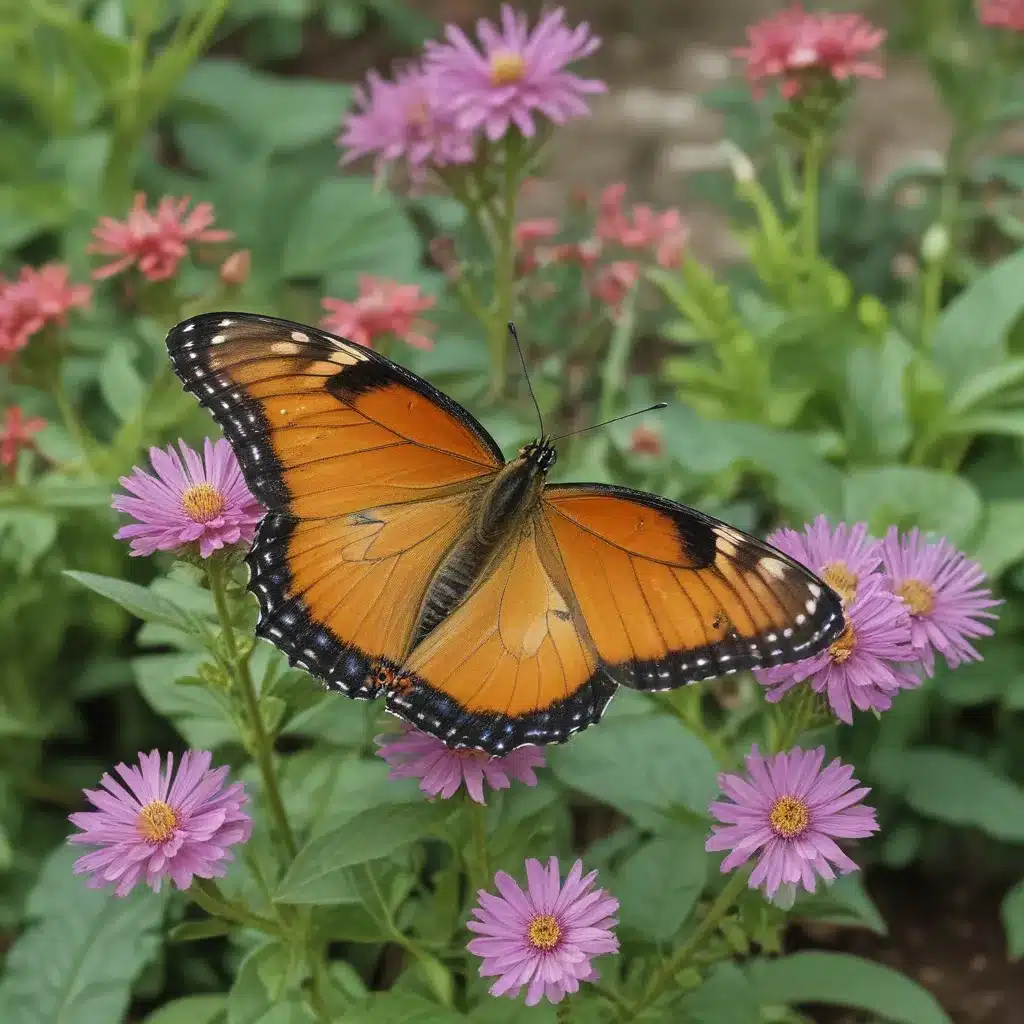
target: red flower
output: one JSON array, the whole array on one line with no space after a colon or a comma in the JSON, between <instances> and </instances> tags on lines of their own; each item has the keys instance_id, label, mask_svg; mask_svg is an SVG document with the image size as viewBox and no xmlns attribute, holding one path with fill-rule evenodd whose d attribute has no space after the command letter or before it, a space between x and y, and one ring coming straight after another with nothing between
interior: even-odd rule
<instances>
[{"instance_id":1,"label":"red flower","mask_svg":"<svg viewBox=\"0 0 1024 1024\"><path fill-rule=\"evenodd\" d=\"M0 427L0 465L9 466L14 463L19 451L32 445L32 436L46 426L46 421L38 417L24 418L20 406L11 406L6 409L3 423Z\"/></svg>"},{"instance_id":2,"label":"red flower","mask_svg":"<svg viewBox=\"0 0 1024 1024\"><path fill-rule=\"evenodd\" d=\"M645 425L641 425L632 432L630 439L630 451L636 454L653 455L660 455L662 450L662 436L660 432Z\"/></svg>"},{"instance_id":3,"label":"red flower","mask_svg":"<svg viewBox=\"0 0 1024 1024\"><path fill-rule=\"evenodd\" d=\"M5 362L26 345L30 337L49 323L65 324L67 312L71 309L88 305L91 295L90 286L69 283L67 266L57 263L49 263L38 270L27 266L22 268L18 280L9 282L0 277L0 362Z\"/></svg>"},{"instance_id":4,"label":"red flower","mask_svg":"<svg viewBox=\"0 0 1024 1024\"><path fill-rule=\"evenodd\" d=\"M640 267L636 262L619 260L600 268L596 280L594 289L596 296L617 312L620 304L639 279Z\"/></svg>"},{"instance_id":5,"label":"red flower","mask_svg":"<svg viewBox=\"0 0 1024 1024\"><path fill-rule=\"evenodd\" d=\"M329 312L321 321L322 326L352 342L372 348L376 338L386 335L398 337L413 347L428 349L434 345L427 333L431 325L417 318L416 314L433 307L434 299L428 296L421 296L417 285L403 285L393 281L365 275L359 278L360 293L355 302L330 298L322 299L322 307Z\"/></svg>"},{"instance_id":6,"label":"red flower","mask_svg":"<svg viewBox=\"0 0 1024 1024\"><path fill-rule=\"evenodd\" d=\"M534 245L539 241L548 239L558 234L560 227L558 220L553 218L541 218L521 221L515 226L515 243L518 248L524 248Z\"/></svg>"},{"instance_id":7,"label":"red flower","mask_svg":"<svg viewBox=\"0 0 1024 1024\"><path fill-rule=\"evenodd\" d=\"M200 203L186 216L186 211L191 201L189 197L178 199L165 196L160 201L154 214L147 211L145 194L139 192L124 223L109 217L102 217L93 231L95 242L88 247L88 251L119 257L93 272L93 278L100 279L115 275L135 264L149 281L165 280L174 274L180 261L188 254L190 243L227 241L233 237L230 231L209 228L215 218L212 203Z\"/></svg>"},{"instance_id":8,"label":"red flower","mask_svg":"<svg viewBox=\"0 0 1024 1024\"><path fill-rule=\"evenodd\" d=\"M1024 0L978 0L977 6L978 16L982 24L1006 29L1019 32L1024 32Z\"/></svg>"},{"instance_id":9,"label":"red flower","mask_svg":"<svg viewBox=\"0 0 1024 1024\"><path fill-rule=\"evenodd\" d=\"M883 77L883 69L877 62L863 58L878 48L886 36L885 30L875 26L857 14L808 13L798 4L747 28L748 47L734 50L734 55L746 61L748 79L756 97L764 93L760 79L781 78L780 93L788 99L797 95L804 85L806 73L814 71L842 81L852 77Z\"/></svg>"},{"instance_id":10,"label":"red flower","mask_svg":"<svg viewBox=\"0 0 1024 1024\"><path fill-rule=\"evenodd\" d=\"M658 264L663 267L678 266L686 239L686 231L677 208L658 213L646 205L634 205L628 217L623 210L623 200L626 188L625 184L619 183L606 187L601 193L596 229L598 237L618 244L627 249L652 251Z\"/></svg>"}]
</instances>

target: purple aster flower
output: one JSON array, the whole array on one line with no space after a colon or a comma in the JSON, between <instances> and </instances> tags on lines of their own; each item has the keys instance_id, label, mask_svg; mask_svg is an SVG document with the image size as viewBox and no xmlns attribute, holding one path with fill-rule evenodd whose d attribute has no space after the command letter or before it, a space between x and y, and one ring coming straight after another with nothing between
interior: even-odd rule
<instances>
[{"instance_id":1,"label":"purple aster flower","mask_svg":"<svg viewBox=\"0 0 1024 1024\"><path fill-rule=\"evenodd\" d=\"M495 875L498 896L479 890L479 903L466 927L479 935L467 945L470 952L483 958L479 973L483 977L498 977L490 989L491 995L516 997L523 986L527 986L526 1005L535 1005L544 997L554 1003L579 989L579 982L596 980L597 973L590 963L592 957L618 952L619 944L611 929L617 924L618 901L602 889L592 889L597 870L583 876L582 862L577 859L562 886L557 857L551 857L546 868L536 859L526 860L528 885L526 893L505 871Z\"/></svg>"},{"instance_id":2,"label":"purple aster flower","mask_svg":"<svg viewBox=\"0 0 1024 1024\"><path fill-rule=\"evenodd\" d=\"M798 683L807 680L817 693L824 692L835 714L845 723L852 724L852 705L861 710L889 710L894 694L900 690L920 686L920 678L907 663L919 662L919 655L912 646L910 618L902 601L886 589L880 573L860 582L856 598L844 608L847 621L844 631L828 648L815 656L798 662L754 672L760 683L768 688L767 699L777 701Z\"/></svg>"},{"instance_id":3,"label":"purple aster flower","mask_svg":"<svg viewBox=\"0 0 1024 1024\"><path fill-rule=\"evenodd\" d=\"M374 738L379 747L377 753L390 766L389 779L418 778L420 790L432 797L451 798L463 783L471 799L484 805L484 782L493 790L509 788L511 778L534 787L537 781L534 769L546 765L545 753L541 747L529 745L522 746L505 755L492 757L479 750L449 748L439 739L403 722L401 734L381 734Z\"/></svg>"},{"instance_id":4,"label":"purple aster flower","mask_svg":"<svg viewBox=\"0 0 1024 1024\"><path fill-rule=\"evenodd\" d=\"M901 538L896 528L891 526L883 542L883 558L893 591L905 604L910 614L912 642L929 676L934 672L935 650L942 654L951 669L966 661L983 659L968 639L992 635L992 628L977 620L998 618L990 609L1003 603L992 598L990 589L982 586L984 572L978 564L968 559L944 539L929 543L923 540L917 527Z\"/></svg>"},{"instance_id":5,"label":"purple aster flower","mask_svg":"<svg viewBox=\"0 0 1024 1024\"><path fill-rule=\"evenodd\" d=\"M852 768L835 759L823 769L824 747L806 751L795 749L765 759L755 745L745 760L748 776L725 773L719 775L719 785L730 800L711 803L709 810L719 822L705 845L708 851L730 851L721 866L721 872L730 872L762 850L749 880L750 889L762 887L771 899L782 885L800 885L814 893L817 875L831 882L837 875L857 870L857 865L841 851L834 839L863 838L878 830L874 809L860 805L870 788L859 787Z\"/></svg>"},{"instance_id":6,"label":"purple aster flower","mask_svg":"<svg viewBox=\"0 0 1024 1024\"><path fill-rule=\"evenodd\" d=\"M456 127L454 116L440 102L436 75L413 64L397 70L394 81L386 80L372 70L367 77L367 88L355 91L357 108L346 117L339 143L346 151L341 162L346 163L373 153L378 172L385 164L405 157L414 176L420 174L426 165L443 166L470 162L474 157L474 146L471 133Z\"/></svg>"},{"instance_id":7,"label":"purple aster flower","mask_svg":"<svg viewBox=\"0 0 1024 1024\"><path fill-rule=\"evenodd\" d=\"M815 572L848 604L856 596L858 583L874 572L881 563L881 545L867 534L867 523L859 522L850 526L840 522L833 531L824 515L820 515L800 533L784 527L767 537L768 542Z\"/></svg>"},{"instance_id":8,"label":"purple aster flower","mask_svg":"<svg viewBox=\"0 0 1024 1024\"><path fill-rule=\"evenodd\" d=\"M155 749L148 755L139 753L139 767L118 764L116 770L128 789L107 773L101 777L101 789L83 791L96 810L71 814L70 821L83 831L70 836L68 842L100 847L75 861L75 874L90 874L89 888L100 888L109 883L116 883L115 895L126 896L141 880L158 892L164 877L170 877L177 888L186 890L194 876L209 878L225 875L225 862L233 859L228 847L249 840L252 819L240 808L248 801L242 783L236 782L224 788L227 766L210 771L211 753L203 751L185 751L175 776L173 769L173 754L168 753L166 769L161 769L161 754Z\"/></svg>"},{"instance_id":9,"label":"purple aster flower","mask_svg":"<svg viewBox=\"0 0 1024 1024\"><path fill-rule=\"evenodd\" d=\"M601 40L591 35L586 22L572 29L564 24L564 12L560 7L543 15L531 34L526 15L503 4L500 29L484 18L477 22L477 35L484 53L477 50L460 28L450 25L445 30L447 43L426 42L426 66L438 74L438 85L460 128L474 132L482 128L492 142L502 138L513 122L526 138L535 135L534 112L541 114L556 124L589 113L584 95L606 91L602 81L580 78L565 71L566 66L595 52Z\"/></svg>"},{"instance_id":10,"label":"purple aster flower","mask_svg":"<svg viewBox=\"0 0 1024 1024\"><path fill-rule=\"evenodd\" d=\"M251 541L264 511L246 485L236 458L228 442L222 439L214 443L206 438L202 457L180 440L181 457L170 445L165 451L155 447L150 449L150 459L156 475L152 475L137 467L130 476L120 478L121 485L135 497L119 494L113 497L112 507L133 517L137 522L122 527L114 536L119 539L131 538L131 555L149 555L158 550L172 550L198 541L200 554L205 558L226 544Z\"/></svg>"}]
</instances>

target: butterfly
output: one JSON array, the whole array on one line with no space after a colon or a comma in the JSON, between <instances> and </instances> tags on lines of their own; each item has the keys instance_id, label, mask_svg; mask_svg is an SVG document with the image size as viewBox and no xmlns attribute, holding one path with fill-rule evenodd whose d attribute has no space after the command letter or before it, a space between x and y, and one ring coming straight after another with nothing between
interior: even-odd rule
<instances>
[{"instance_id":1,"label":"butterfly","mask_svg":"<svg viewBox=\"0 0 1024 1024\"><path fill-rule=\"evenodd\" d=\"M335 692L362 699L384 696L386 709L454 747L471 747L499 756L523 744L558 743L599 720L619 685L642 691L664 690L745 669L778 665L817 654L845 628L840 599L823 581L785 554L717 519L659 496L613 485L547 483L557 452L547 436L525 445L511 462L472 414L417 375L373 351L309 326L253 314L226 312L194 316L172 328L166 341L175 373L224 430L252 493L267 509L247 559L260 614L256 631Z\"/></svg>"}]
</instances>

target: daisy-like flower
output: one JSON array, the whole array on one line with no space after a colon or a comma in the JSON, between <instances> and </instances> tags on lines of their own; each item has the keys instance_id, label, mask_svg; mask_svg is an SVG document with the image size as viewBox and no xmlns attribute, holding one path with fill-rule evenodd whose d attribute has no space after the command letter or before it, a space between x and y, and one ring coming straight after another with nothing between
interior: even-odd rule
<instances>
[{"instance_id":1,"label":"daisy-like flower","mask_svg":"<svg viewBox=\"0 0 1024 1024\"><path fill-rule=\"evenodd\" d=\"M49 263L38 269L26 266L22 268L16 281L6 281L0 276L0 362L6 361L27 344L31 336L50 323L65 324L70 309L88 306L91 299L91 288L87 285L70 283L68 267L59 263Z\"/></svg>"},{"instance_id":2,"label":"daisy-like flower","mask_svg":"<svg viewBox=\"0 0 1024 1024\"><path fill-rule=\"evenodd\" d=\"M974 638L992 635L992 628L978 620L998 618L991 610L1003 602L992 598L991 589L982 585L986 575L979 566L943 539L933 542L923 540L917 527L901 538L896 527L890 527L881 548L892 591L902 600L910 614L912 642L929 675L933 675L936 650L942 654L951 669L966 661L982 660L982 656L969 641Z\"/></svg>"},{"instance_id":3,"label":"daisy-like flower","mask_svg":"<svg viewBox=\"0 0 1024 1024\"><path fill-rule=\"evenodd\" d=\"M882 574L874 574L859 585L856 598L845 606L846 626L841 635L825 650L813 657L791 664L755 671L756 678L768 689L767 699L774 702L799 683L807 680L816 693L825 693L833 711L845 723L852 724L852 706L862 710L888 710L898 690L918 687L922 681L911 665L921 659L911 643L910 617L902 601L885 588Z\"/></svg>"},{"instance_id":4,"label":"daisy-like flower","mask_svg":"<svg viewBox=\"0 0 1024 1024\"><path fill-rule=\"evenodd\" d=\"M731 851L721 864L721 872L731 872L761 851L749 881L749 888L762 888L770 899L782 885L802 885L808 892L815 892L817 876L831 882L839 874L855 871L858 867L839 847L834 839L864 838L878 830L874 809L861 805L870 788L859 786L852 768L835 759L823 769L824 747L808 751L797 749L764 758L755 745L745 760L748 776L725 773L719 775L719 786L730 800L711 803L709 811L720 824L714 825L705 848L710 852Z\"/></svg>"},{"instance_id":5,"label":"daisy-like flower","mask_svg":"<svg viewBox=\"0 0 1024 1024\"><path fill-rule=\"evenodd\" d=\"M482 129L490 140L498 141L514 124L526 138L535 135L534 114L540 114L558 125L589 112L584 96L605 91L604 82L580 78L565 71L568 65L594 53L601 41L592 35L586 22L572 29L564 24L564 9L558 8L544 14L530 33L526 15L502 4L500 28L484 18L477 23L477 34L483 53L476 49L461 29L449 24L444 32L448 43L426 42L426 68L437 75L438 88L461 129L472 132Z\"/></svg>"},{"instance_id":6,"label":"daisy-like flower","mask_svg":"<svg viewBox=\"0 0 1024 1024\"><path fill-rule=\"evenodd\" d=\"M402 723L402 732L398 734L383 734L376 737L377 753L389 765L389 779L418 778L420 790L431 797L451 798L463 784L469 796L477 803L485 804L484 783L494 790L509 788L513 779L532 787L537 783L535 769L546 764L543 748L535 746L522 746L506 755L492 757L478 750L448 748L440 739L418 730L407 723Z\"/></svg>"},{"instance_id":7,"label":"daisy-like flower","mask_svg":"<svg viewBox=\"0 0 1024 1024\"><path fill-rule=\"evenodd\" d=\"M977 7L978 16L981 23L988 26L1001 28L1024 33L1024 0L979 0Z\"/></svg>"},{"instance_id":8,"label":"daisy-like flower","mask_svg":"<svg viewBox=\"0 0 1024 1024\"><path fill-rule=\"evenodd\" d=\"M659 266L668 268L678 266L687 237L687 232L678 209L670 209L657 214L649 205L635 204L628 215L622 206L626 188L625 184L618 183L606 187L601 193L596 228L597 237L631 250L650 250Z\"/></svg>"},{"instance_id":9,"label":"daisy-like flower","mask_svg":"<svg viewBox=\"0 0 1024 1024\"><path fill-rule=\"evenodd\" d=\"M206 439L202 456L179 440L180 456L171 445L165 450L150 448L150 459L156 476L136 467L131 475L119 478L121 485L130 495L116 494L111 507L133 517L137 521L121 528L115 536L119 539L131 538L131 555L149 555L159 550L173 550L198 541L200 555L205 558L224 545L251 541L264 510L249 491L234 453L227 441Z\"/></svg>"},{"instance_id":10,"label":"daisy-like flower","mask_svg":"<svg viewBox=\"0 0 1024 1024\"><path fill-rule=\"evenodd\" d=\"M415 348L432 349L433 342L428 333L432 325L418 318L418 314L434 306L434 298L420 294L419 285L403 285L393 281L362 274L359 279L360 294L355 301L327 298L322 299L322 306L329 314L320 320L323 327L351 342L371 348L378 337L395 336Z\"/></svg>"},{"instance_id":11,"label":"daisy-like flower","mask_svg":"<svg viewBox=\"0 0 1024 1024\"><path fill-rule=\"evenodd\" d=\"M20 406L10 406L5 410L3 422L0 426L0 464L7 466L13 465L20 451L32 445L33 435L46 426L46 421L38 417L25 418Z\"/></svg>"},{"instance_id":12,"label":"daisy-like flower","mask_svg":"<svg viewBox=\"0 0 1024 1024\"><path fill-rule=\"evenodd\" d=\"M596 870L584 876L582 862L577 860L562 885L557 857L551 857L546 868L534 858L526 861L528 885L525 893L509 874L498 872L495 877L498 896L479 890L479 902L467 927L479 936L467 944L470 952L483 958L479 975L498 979L490 988L491 995L515 997L527 986L526 1005L536 1005L544 996L553 1003L578 990L580 981L596 980L597 974L591 963L591 957L618 952L619 944L612 930L617 923L618 901L604 890L593 888Z\"/></svg>"},{"instance_id":13,"label":"daisy-like flower","mask_svg":"<svg viewBox=\"0 0 1024 1024\"><path fill-rule=\"evenodd\" d=\"M747 63L747 77L755 96L763 95L762 79L779 79L782 97L789 99L799 94L810 78L825 76L841 82L854 77L882 78L885 72L872 56L887 36L885 30L873 25L857 13L808 13L798 4L747 28L748 47L734 50L734 55Z\"/></svg>"},{"instance_id":14,"label":"daisy-like flower","mask_svg":"<svg viewBox=\"0 0 1024 1024\"><path fill-rule=\"evenodd\" d=\"M397 70L394 81L388 81L372 70L368 75L366 87L355 92L356 107L345 119L338 143L344 149L343 164L372 154L378 172L384 165L405 158L414 176L420 176L426 166L440 167L470 162L475 157L472 133L456 126L454 115L440 102L441 95L435 74L413 64Z\"/></svg>"},{"instance_id":15,"label":"daisy-like flower","mask_svg":"<svg viewBox=\"0 0 1024 1024\"><path fill-rule=\"evenodd\" d=\"M789 528L781 528L770 535L767 541L817 574L848 604L855 598L859 584L877 570L881 563L881 544L868 535L866 523L859 522L849 526L841 521L833 530L824 515L820 515L800 533Z\"/></svg>"},{"instance_id":16,"label":"daisy-like flower","mask_svg":"<svg viewBox=\"0 0 1024 1024\"><path fill-rule=\"evenodd\" d=\"M155 212L149 212L145 194L138 193L125 222L103 216L93 231L94 240L87 251L117 257L113 262L104 265L93 272L93 278L102 279L118 274L134 265L150 281L165 280L174 275L181 260L187 256L192 244L228 241L234 236L230 231L213 229L214 211L211 203L200 203L189 213L190 196L179 199L166 196L160 200Z\"/></svg>"},{"instance_id":17,"label":"daisy-like flower","mask_svg":"<svg viewBox=\"0 0 1024 1024\"><path fill-rule=\"evenodd\" d=\"M73 869L76 874L88 874L90 889L116 883L115 896L125 896L141 881L157 892L167 876L179 890L188 888L194 876L209 878L223 876L232 857L229 847L250 838L251 820L242 809L248 798L240 781L224 787L228 769L226 765L210 771L211 753L203 751L185 751L175 774L173 754L168 753L165 769L159 751L139 755L139 767L120 764L115 768L124 785L107 772L101 777L100 789L83 791L96 810L71 814L69 818L82 831L69 837L70 843L100 847L78 859Z\"/></svg>"}]
</instances>

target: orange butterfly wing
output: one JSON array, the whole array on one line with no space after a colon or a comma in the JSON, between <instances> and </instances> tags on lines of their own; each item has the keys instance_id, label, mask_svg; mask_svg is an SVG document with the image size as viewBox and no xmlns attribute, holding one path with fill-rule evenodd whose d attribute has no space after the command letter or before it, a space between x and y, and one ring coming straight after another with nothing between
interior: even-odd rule
<instances>
[{"instance_id":1,"label":"orange butterfly wing","mask_svg":"<svg viewBox=\"0 0 1024 1024\"><path fill-rule=\"evenodd\" d=\"M250 587L261 602L257 633L273 641L296 663L352 697L374 697L405 655L426 588L436 567L465 527L474 492L503 464L501 453L484 429L464 410L426 382L371 351L307 326L250 314L214 312L185 321L170 331L167 342L174 369L185 385L215 417L235 451L250 489L268 509L247 559L251 570Z\"/></svg>"}]
</instances>

